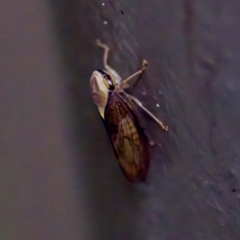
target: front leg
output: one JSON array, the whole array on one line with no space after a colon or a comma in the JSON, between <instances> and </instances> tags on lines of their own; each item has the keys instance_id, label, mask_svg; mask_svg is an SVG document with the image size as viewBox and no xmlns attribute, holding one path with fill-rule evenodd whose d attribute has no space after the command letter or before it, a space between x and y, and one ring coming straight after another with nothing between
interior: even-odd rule
<instances>
[{"instance_id":1,"label":"front leg","mask_svg":"<svg viewBox=\"0 0 240 240\"><path fill-rule=\"evenodd\" d=\"M148 64L148 62L144 59L142 62L142 66L141 70L138 71L133 74L126 79L122 81L122 85L123 89L125 89L129 88L129 86L128 81L132 79L134 77L140 74L142 74Z\"/></svg>"},{"instance_id":2,"label":"front leg","mask_svg":"<svg viewBox=\"0 0 240 240\"><path fill-rule=\"evenodd\" d=\"M105 70L107 70L114 78L117 84L118 83L121 81L121 77L120 76L113 68L109 66L107 62L110 49L106 44L102 43L100 39L97 39L96 41L96 45L104 49L103 62L103 63Z\"/></svg>"}]
</instances>

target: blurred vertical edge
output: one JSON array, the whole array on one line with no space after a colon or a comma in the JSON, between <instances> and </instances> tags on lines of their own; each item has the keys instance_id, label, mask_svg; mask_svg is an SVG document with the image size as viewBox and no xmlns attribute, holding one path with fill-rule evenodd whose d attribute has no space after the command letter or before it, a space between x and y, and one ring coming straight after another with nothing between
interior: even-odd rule
<instances>
[{"instance_id":1,"label":"blurred vertical edge","mask_svg":"<svg viewBox=\"0 0 240 240\"><path fill-rule=\"evenodd\" d=\"M70 146L72 130L67 111L68 105L68 96L65 84L69 75L60 64L62 62L56 40L56 31L53 26L51 13L48 2L35 0L21 0L17 1L9 0L0 3L0 91L0 239L14 240L19 239L54 239L58 240L75 239L91 239L85 227L87 221L85 213L86 206L81 195L83 187L77 176L79 172L75 166L78 160L74 151Z\"/></svg>"}]
</instances>

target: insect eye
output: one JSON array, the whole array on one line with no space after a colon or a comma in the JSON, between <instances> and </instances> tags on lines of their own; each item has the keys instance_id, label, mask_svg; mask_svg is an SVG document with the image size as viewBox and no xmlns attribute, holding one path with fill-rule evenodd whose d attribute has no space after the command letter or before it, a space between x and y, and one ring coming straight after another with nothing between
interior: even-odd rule
<instances>
[{"instance_id":1,"label":"insect eye","mask_svg":"<svg viewBox=\"0 0 240 240\"><path fill-rule=\"evenodd\" d=\"M114 90L115 86L114 82L110 75L106 74L103 76L103 77L105 85L106 85L109 90Z\"/></svg>"},{"instance_id":2,"label":"insect eye","mask_svg":"<svg viewBox=\"0 0 240 240\"><path fill-rule=\"evenodd\" d=\"M112 80L108 79L107 78L108 85L111 87L113 87L113 83Z\"/></svg>"},{"instance_id":3,"label":"insect eye","mask_svg":"<svg viewBox=\"0 0 240 240\"><path fill-rule=\"evenodd\" d=\"M99 69L97 71L101 73L103 78L103 82L108 89L110 90L114 90L115 87L115 83L114 78L113 78L107 73L103 70Z\"/></svg>"}]
</instances>

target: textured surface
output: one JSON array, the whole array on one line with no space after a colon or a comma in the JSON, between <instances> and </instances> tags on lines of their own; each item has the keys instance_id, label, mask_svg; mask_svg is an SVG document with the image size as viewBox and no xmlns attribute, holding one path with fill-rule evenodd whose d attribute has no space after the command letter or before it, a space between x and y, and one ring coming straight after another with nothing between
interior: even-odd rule
<instances>
[{"instance_id":1,"label":"textured surface","mask_svg":"<svg viewBox=\"0 0 240 240\"><path fill-rule=\"evenodd\" d=\"M152 240L173 239L211 239L240 239L240 190L239 186L240 162L240 110L239 106L240 96L240 43L240 1L209 0L195 1L160 0L141 1L133 0L79 1L73 0L49 1L49 5L36 1L4 1L0 5L1 35L0 80L1 116L0 182L1 200L0 217L1 239L120 239ZM122 76L126 77L138 69L144 57L149 63L147 71L132 91L144 104L170 127L169 133L165 133L150 119L146 116L147 127L156 144L151 150L151 163L147 184L130 185L123 177L89 91L89 78L93 70L102 66L102 51L93 45L98 36L111 46L110 61Z\"/></svg>"}]
</instances>

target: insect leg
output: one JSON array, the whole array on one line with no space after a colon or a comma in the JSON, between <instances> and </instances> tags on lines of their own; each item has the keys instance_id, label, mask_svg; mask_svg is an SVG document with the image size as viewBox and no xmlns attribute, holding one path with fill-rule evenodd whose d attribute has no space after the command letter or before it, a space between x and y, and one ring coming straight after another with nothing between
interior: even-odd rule
<instances>
[{"instance_id":1,"label":"insect leg","mask_svg":"<svg viewBox=\"0 0 240 240\"><path fill-rule=\"evenodd\" d=\"M168 131L168 126L166 126L154 115L147 109L146 109L138 99L128 94L129 97L142 109L151 117L157 122L164 131Z\"/></svg>"},{"instance_id":2,"label":"insect leg","mask_svg":"<svg viewBox=\"0 0 240 240\"><path fill-rule=\"evenodd\" d=\"M137 75L142 74L148 64L149 63L145 60L143 60L142 65L142 66L141 70L138 71L133 74L126 79L122 81L122 85L124 89L129 88L129 86L128 81L130 80Z\"/></svg>"},{"instance_id":3,"label":"insect leg","mask_svg":"<svg viewBox=\"0 0 240 240\"><path fill-rule=\"evenodd\" d=\"M106 44L102 43L100 39L97 39L96 41L96 45L104 49L103 62L105 70L106 70L115 78L116 82L120 82L121 81L121 77L120 76L114 69L109 66L107 62L108 58L108 54L110 49Z\"/></svg>"}]
</instances>

